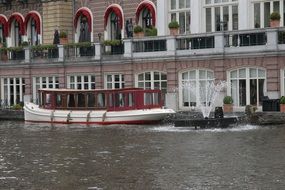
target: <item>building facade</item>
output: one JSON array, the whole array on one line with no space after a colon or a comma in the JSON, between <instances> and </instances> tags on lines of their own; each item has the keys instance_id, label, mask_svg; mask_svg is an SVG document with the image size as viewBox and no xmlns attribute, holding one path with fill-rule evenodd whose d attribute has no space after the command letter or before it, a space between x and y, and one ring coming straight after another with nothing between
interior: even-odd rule
<instances>
[{"instance_id":1,"label":"building facade","mask_svg":"<svg viewBox=\"0 0 285 190\"><path fill-rule=\"evenodd\" d=\"M88 0L78 1L27 1L0 0L0 57L0 84L1 106L10 106L21 102L25 99L38 102L38 88L61 88L84 89L138 87L145 88L160 89L165 93L166 106L179 110L187 110L195 108L199 96L203 103L206 97L204 96L209 82L223 80L228 84L217 104L222 105L222 96L229 95L233 97L236 111L244 110L245 106L251 104L260 107L265 96L274 99L285 94L285 61L284 53L285 47L285 13L285 0L129 0L92 1ZM146 35L148 30L157 29L157 35L140 38L133 37L133 28L137 25L141 25ZM279 27L270 27L270 16L271 12L278 12L281 16ZM179 24L179 35L175 36L170 35L168 23L175 19ZM66 32L69 43L65 45L61 44L58 38Z\"/></svg>"}]
</instances>

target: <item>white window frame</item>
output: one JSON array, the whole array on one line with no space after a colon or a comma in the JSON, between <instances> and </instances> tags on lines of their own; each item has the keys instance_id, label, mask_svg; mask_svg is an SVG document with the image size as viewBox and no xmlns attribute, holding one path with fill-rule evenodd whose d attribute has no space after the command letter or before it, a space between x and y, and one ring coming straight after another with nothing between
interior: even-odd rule
<instances>
[{"instance_id":1,"label":"white window frame","mask_svg":"<svg viewBox=\"0 0 285 190\"><path fill-rule=\"evenodd\" d=\"M125 86L125 78L124 74L120 73L105 73L104 76L104 88L107 89L115 89L116 83L120 84L119 85L119 88L124 88ZM120 77L119 78L119 81L115 81L116 76ZM108 81L108 76L111 76L111 81ZM111 86L111 88L108 87L108 84L112 85Z\"/></svg>"},{"instance_id":2,"label":"white window frame","mask_svg":"<svg viewBox=\"0 0 285 190\"><path fill-rule=\"evenodd\" d=\"M59 88L59 76L34 76L33 79L33 102L36 103L37 103L38 97L38 89L43 88L50 88L50 85L52 85L51 89L54 89ZM50 78L52 78L52 82L50 84ZM37 80L38 78L39 82L38 84ZM43 86L46 85L45 87Z\"/></svg>"},{"instance_id":3,"label":"white window frame","mask_svg":"<svg viewBox=\"0 0 285 190\"><path fill-rule=\"evenodd\" d=\"M284 26L284 21L283 23L284 17L283 13L284 11L284 0L252 0L251 3L251 15L250 19L251 27L254 28L255 28L254 17L254 4L259 3L260 3L260 28L264 28L264 3L266 2L270 2L270 15L273 11L273 3L278 1L279 3L280 22L280 27Z\"/></svg>"},{"instance_id":4,"label":"white window frame","mask_svg":"<svg viewBox=\"0 0 285 190\"><path fill-rule=\"evenodd\" d=\"M80 84L81 85L81 89L85 89L84 87L86 83L88 85L88 89L85 90L97 89L96 88L96 76L93 74L77 74L75 75L68 75L67 78L67 88L72 89L78 89L78 85ZM86 82L84 81L84 77L88 76L86 77L88 77L88 81ZM74 82L71 82L71 77L74 77ZM81 80L81 82L78 82L78 78L82 79ZM71 88L71 85L74 85L74 88ZM92 81L92 77L94 77L94 81ZM92 88L92 86L93 84L95 88Z\"/></svg>"},{"instance_id":5,"label":"white window frame","mask_svg":"<svg viewBox=\"0 0 285 190\"><path fill-rule=\"evenodd\" d=\"M16 86L20 85L19 86L20 100L20 102L23 102L24 98L24 93L23 89L25 88L25 83L24 78L20 77L4 77L2 78L1 79L1 101L5 100L5 86L7 86L7 106L9 106L17 104L16 97ZM10 86L11 86L10 82L11 78L13 81L13 92L10 91ZM11 93L13 93L14 94L13 99L13 104L10 104L11 99L10 98ZM19 84L16 84L16 80L18 79L19 80ZM5 78L7 80L7 84L4 83ZM0 102L2 103L4 102Z\"/></svg>"},{"instance_id":6,"label":"white window frame","mask_svg":"<svg viewBox=\"0 0 285 190\"><path fill-rule=\"evenodd\" d=\"M150 82L150 89L156 89L154 84L157 82L159 82L159 90L160 90L165 93L167 92L167 74L166 72L158 71L144 71L146 72L137 73L135 77L135 87L140 87L139 84L139 82L145 83L144 84L143 88L146 89L145 84L146 82ZM146 73L150 73L150 80L145 80L145 77L143 81L139 81L139 75L142 74L145 76ZM160 80L156 80L154 79L154 75L155 73L159 73L160 77ZM162 74L166 75L166 79L164 80L161 79L161 76ZM162 82L166 82L166 88L162 88Z\"/></svg>"},{"instance_id":7,"label":"white window frame","mask_svg":"<svg viewBox=\"0 0 285 190\"><path fill-rule=\"evenodd\" d=\"M176 15L176 20L180 25L179 20L179 13L184 13L185 15L185 32L183 33L187 33L186 34L191 32L191 26L190 28L191 24L191 0L184 0L185 2L185 7L183 8L179 8L179 0L176 0L176 9L171 9L171 0L167 1L169 2L169 6L168 19L170 23L171 21L171 15L175 13ZM185 13L189 12L190 16L190 17L188 25L189 31L187 31L187 22L186 24L187 18L187 14ZM189 7L186 7L186 1L189 1Z\"/></svg>"},{"instance_id":8,"label":"white window frame","mask_svg":"<svg viewBox=\"0 0 285 190\"><path fill-rule=\"evenodd\" d=\"M189 79L188 78L187 83L191 82L195 82L196 86L200 86L200 82L202 81L211 82L215 80L214 77L214 71L210 70L211 69L198 68L196 69L184 70L179 73L179 108L183 110L189 109L191 107L190 103L188 106L184 106L183 103L183 87L184 79L182 77L184 73L189 73L193 71L195 71L195 79ZM206 78L204 79L202 79L201 80L199 72L201 71L205 71L206 73ZM196 88L196 96L198 93L198 97L200 93L199 90L201 88ZM208 72L212 74L213 77L212 78L208 78ZM197 97L196 99L196 106L197 104Z\"/></svg>"},{"instance_id":9,"label":"white window frame","mask_svg":"<svg viewBox=\"0 0 285 190\"><path fill-rule=\"evenodd\" d=\"M216 31L215 14L215 8L218 7L220 8L220 20L223 21L223 7L228 6L229 21L228 22L228 30L226 31L232 31L233 29L233 19L232 10L233 6L237 6L239 10L239 5L238 1L230 0L227 1L229 2L222 2L222 1L219 3L215 3L214 0L211 0L211 2L210 4L206 4L206 0L203 0L204 5L203 12L204 23L203 26L203 31L206 32L206 8L211 8L211 32L215 32ZM239 19L239 16L238 17Z\"/></svg>"},{"instance_id":10,"label":"white window frame","mask_svg":"<svg viewBox=\"0 0 285 190\"><path fill-rule=\"evenodd\" d=\"M263 92L265 96L267 92L267 72L265 68L257 67L241 67L243 68L238 68L227 71L227 95L231 96L231 87L232 89L231 79L232 79L230 75L232 73L230 72L237 71L245 68L246 72L245 78L240 78L238 75L237 78L233 78L237 80L244 79L246 80L246 93L247 91L246 100L246 105L250 105L250 79L264 79L264 87ZM257 77L250 77L250 69L256 69L257 71ZM258 74L258 70L263 70L265 73L265 77L259 77ZM237 102L234 107L239 108L243 108L246 106L239 106L239 97ZM259 98L257 95L257 106L259 107L262 105L259 105ZM258 84L257 91L258 92L259 90L259 86Z\"/></svg>"}]
</instances>

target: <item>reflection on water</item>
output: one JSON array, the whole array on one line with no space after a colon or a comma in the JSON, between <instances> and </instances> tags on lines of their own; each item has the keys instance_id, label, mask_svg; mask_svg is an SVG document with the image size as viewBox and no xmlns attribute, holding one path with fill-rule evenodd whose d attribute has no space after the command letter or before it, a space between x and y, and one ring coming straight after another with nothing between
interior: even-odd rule
<instances>
[{"instance_id":1,"label":"reflection on water","mask_svg":"<svg viewBox=\"0 0 285 190\"><path fill-rule=\"evenodd\" d=\"M175 128L171 125L151 126L99 126L57 125L53 126L42 124L26 124L22 122L9 122L1 121L0 128L0 189L59 189L63 190L78 189L185 189L283 189L285 185L285 137L285 126L279 126L263 127L247 125L229 129L218 129L196 130L184 128Z\"/></svg>"}]
</instances>

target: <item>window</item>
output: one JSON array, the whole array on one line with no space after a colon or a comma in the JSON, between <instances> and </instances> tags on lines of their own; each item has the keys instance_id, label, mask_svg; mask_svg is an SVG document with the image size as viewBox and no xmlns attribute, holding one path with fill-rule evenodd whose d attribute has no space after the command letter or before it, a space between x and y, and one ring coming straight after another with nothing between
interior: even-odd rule
<instances>
[{"instance_id":1,"label":"window","mask_svg":"<svg viewBox=\"0 0 285 190\"><path fill-rule=\"evenodd\" d=\"M105 77L105 88L110 89L124 88L125 86L124 75L122 74L106 74Z\"/></svg>"},{"instance_id":2,"label":"window","mask_svg":"<svg viewBox=\"0 0 285 190\"><path fill-rule=\"evenodd\" d=\"M190 16L191 18L190 9L190 0L171 0L170 3L170 8L169 15L170 21L172 21L174 20L178 22L180 26L179 29L180 34L184 34L185 33L190 32Z\"/></svg>"},{"instance_id":3,"label":"window","mask_svg":"<svg viewBox=\"0 0 285 190\"><path fill-rule=\"evenodd\" d=\"M111 31L111 39L121 39L121 30L119 24L119 19L120 19L113 11L110 15Z\"/></svg>"},{"instance_id":4,"label":"window","mask_svg":"<svg viewBox=\"0 0 285 190\"><path fill-rule=\"evenodd\" d=\"M72 76L68 76L67 79L67 87L71 89L95 89L95 76L93 75L76 75Z\"/></svg>"},{"instance_id":5,"label":"window","mask_svg":"<svg viewBox=\"0 0 285 190\"><path fill-rule=\"evenodd\" d=\"M233 70L229 72L229 79L230 85L227 86L232 89L230 89L231 95L233 97L234 105L236 106L240 106L253 105L260 106L262 103L262 99L264 95L265 91L266 79L266 73L264 69L254 68L240 68L242 69Z\"/></svg>"},{"instance_id":6,"label":"window","mask_svg":"<svg viewBox=\"0 0 285 190\"><path fill-rule=\"evenodd\" d=\"M205 32L223 31L234 30L238 30L238 2L235 0L205 0L204 8L205 10ZM214 17L214 19L211 18Z\"/></svg>"},{"instance_id":7,"label":"window","mask_svg":"<svg viewBox=\"0 0 285 190\"><path fill-rule=\"evenodd\" d=\"M160 89L162 92L162 94L166 94L167 90L167 74L162 72L152 71L148 72L146 72L138 74L136 77L137 77L136 82L137 80L136 86L140 88L147 89Z\"/></svg>"},{"instance_id":8,"label":"window","mask_svg":"<svg viewBox=\"0 0 285 190\"><path fill-rule=\"evenodd\" d=\"M48 88L55 89L59 88L59 77L57 76L48 76L44 77L33 77L33 101L34 103L38 103L39 99L39 95L38 90L42 88Z\"/></svg>"},{"instance_id":9,"label":"window","mask_svg":"<svg viewBox=\"0 0 285 190\"><path fill-rule=\"evenodd\" d=\"M3 105L9 106L21 103L22 101L23 103L23 99L25 92L25 79L21 78L1 78L1 101Z\"/></svg>"},{"instance_id":10,"label":"window","mask_svg":"<svg viewBox=\"0 0 285 190\"><path fill-rule=\"evenodd\" d=\"M258 0L260 1L254 1L254 3L252 5L253 14L253 18L251 22L253 23L253 27L256 28L260 28L269 27L270 25L270 15L272 12L276 12L280 13L281 19L284 23L280 23L282 27L285 23L284 16L285 14L284 15L285 8L284 10L285 5L284 0L264 1ZM281 12L283 9L283 15Z\"/></svg>"},{"instance_id":11,"label":"window","mask_svg":"<svg viewBox=\"0 0 285 190\"><path fill-rule=\"evenodd\" d=\"M180 83L181 88L179 88L179 92L180 96L179 98L180 106L185 108L188 107L196 107L198 104L199 99L201 103L205 103L207 100L206 93L207 95L207 86L213 82L214 80L214 74L212 71L206 70L192 70L181 73L179 77Z\"/></svg>"},{"instance_id":12,"label":"window","mask_svg":"<svg viewBox=\"0 0 285 190\"><path fill-rule=\"evenodd\" d=\"M149 28L152 27L152 17L150 12L149 9L145 8L144 9L142 12L142 26L145 30L145 28Z\"/></svg>"},{"instance_id":13,"label":"window","mask_svg":"<svg viewBox=\"0 0 285 190\"><path fill-rule=\"evenodd\" d=\"M22 42L20 32L20 25L15 19L13 22L14 30L13 28L14 33L13 37L14 41L13 46L16 47L20 46Z\"/></svg>"}]
</instances>

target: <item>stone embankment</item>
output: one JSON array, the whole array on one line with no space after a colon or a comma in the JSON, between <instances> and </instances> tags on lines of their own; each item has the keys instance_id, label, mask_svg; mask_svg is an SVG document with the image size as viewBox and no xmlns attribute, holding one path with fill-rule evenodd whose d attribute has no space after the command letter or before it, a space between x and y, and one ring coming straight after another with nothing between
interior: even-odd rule
<instances>
[{"instance_id":1,"label":"stone embankment","mask_svg":"<svg viewBox=\"0 0 285 190\"><path fill-rule=\"evenodd\" d=\"M0 121L3 120L24 120L24 111L22 110L18 110L4 109L0 109Z\"/></svg>"}]
</instances>

